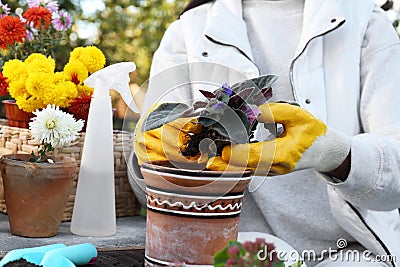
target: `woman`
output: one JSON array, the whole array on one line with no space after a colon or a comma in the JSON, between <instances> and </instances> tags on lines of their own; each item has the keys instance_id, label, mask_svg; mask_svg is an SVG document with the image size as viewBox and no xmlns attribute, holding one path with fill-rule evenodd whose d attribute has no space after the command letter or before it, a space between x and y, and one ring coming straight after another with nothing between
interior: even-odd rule
<instances>
[{"instance_id":1,"label":"woman","mask_svg":"<svg viewBox=\"0 0 400 267\"><path fill-rule=\"evenodd\" d=\"M224 0L206 1L191 1L179 20L171 24L153 58L151 76L156 77L165 70L184 63L207 62L224 65L250 78L269 73L277 74L280 78L273 87L274 93L273 100L297 101L302 107L296 118L289 117L294 132L299 129L298 120L308 116L306 110L313 114L305 121L325 126L327 130L314 136L318 140L324 140L323 145L298 148L306 136L299 141L286 139L292 146L276 147L276 154L283 153L283 158L275 166L293 166L281 172L286 174L267 179L258 190L252 193L242 214L242 229L266 232L282 238L301 252L315 252L317 256L306 259L309 266L400 266L400 222L398 209L400 205L400 121L396 118L400 111L399 75L395 73L400 67L400 49L398 37L383 11L370 0L259 0ZM346 258L338 259L327 251L340 249L367 254L359 260ZM159 87L150 86L145 102L145 111L157 101L162 93ZM396 255L385 262L369 262L373 256ZM273 111L275 118L284 116L288 108L280 108ZM291 160L288 151L297 153L300 159ZM179 98L191 98L189 94ZM338 242L345 240L346 246ZM310 135L316 134L313 128Z\"/></svg>"}]
</instances>

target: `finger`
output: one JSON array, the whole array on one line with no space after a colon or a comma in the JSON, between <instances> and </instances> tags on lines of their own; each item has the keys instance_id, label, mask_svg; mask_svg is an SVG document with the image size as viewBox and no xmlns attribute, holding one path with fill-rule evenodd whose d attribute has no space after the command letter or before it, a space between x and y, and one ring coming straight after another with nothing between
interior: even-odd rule
<instances>
[{"instance_id":1,"label":"finger","mask_svg":"<svg viewBox=\"0 0 400 267\"><path fill-rule=\"evenodd\" d=\"M269 103L268 105L274 121L276 123L280 123L286 126L289 125L295 124L300 125L311 120L315 119L315 118L311 113L304 109L300 107L286 103ZM268 112L267 115L269 115Z\"/></svg>"},{"instance_id":2,"label":"finger","mask_svg":"<svg viewBox=\"0 0 400 267\"><path fill-rule=\"evenodd\" d=\"M259 121L266 124L273 123L274 123L274 118L269 105L268 103L266 104L260 105L258 108L260 109L261 113L257 119Z\"/></svg>"},{"instance_id":3,"label":"finger","mask_svg":"<svg viewBox=\"0 0 400 267\"><path fill-rule=\"evenodd\" d=\"M269 166L272 164L273 159L275 150L275 146L274 141L267 141L265 142L260 142L244 144L238 144L229 146L225 146L222 151L222 159L225 161L238 166L247 166L255 169L261 164Z\"/></svg>"},{"instance_id":4,"label":"finger","mask_svg":"<svg viewBox=\"0 0 400 267\"><path fill-rule=\"evenodd\" d=\"M243 171L247 169L247 167L245 166L237 166L224 161L221 156L216 156L218 157L213 157L208 160L206 167L208 170L217 171Z\"/></svg>"},{"instance_id":5,"label":"finger","mask_svg":"<svg viewBox=\"0 0 400 267\"><path fill-rule=\"evenodd\" d=\"M290 173L292 169L288 166L284 164L275 164L271 166L270 170L268 175L271 176L277 175L281 175L285 174Z\"/></svg>"},{"instance_id":6,"label":"finger","mask_svg":"<svg viewBox=\"0 0 400 267\"><path fill-rule=\"evenodd\" d=\"M138 164L140 165L144 162L150 163L151 162L164 161L168 161L168 160L164 154L165 153L159 153L159 151L151 150L153 149L149 149L142 143L140 143L135 145L135 152L137 156L138 160Z\"/></svg>"},{"instance_id":7,"label":"finger","mask_svg":"<svg viewBox=\"0 0 400 267\"><path fill-rule=\"evenodd\" d=\"M169 125L172 127L173 127L186 133L200 133L202 129L202 125L198 123L197 124L197 119L191 118L180 118L176 120L169 123L167 124Z\"/></svg>"}]
</instances>

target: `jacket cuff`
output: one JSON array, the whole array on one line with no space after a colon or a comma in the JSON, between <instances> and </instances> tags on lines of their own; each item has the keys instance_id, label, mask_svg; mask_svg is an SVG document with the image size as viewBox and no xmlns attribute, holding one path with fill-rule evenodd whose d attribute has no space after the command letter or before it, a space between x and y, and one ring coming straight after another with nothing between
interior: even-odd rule
<instances>
[{"instance_id":1,"label":"jacket cuff","mask_svg":"<svg viewBox=\"0 0 400 267\"><path fill-rule=\"evenodd\" d=\"M375 144L363 139L368 139L367 134L361 134L351 138L351 168L347 179L343 182L339 181L333 177L321 174L320 176L330 184L341 192L345 199L363 199L363 196L373 189L379 177L379 173L381 162L380 150Z\"/></svg>"}]
</instances>

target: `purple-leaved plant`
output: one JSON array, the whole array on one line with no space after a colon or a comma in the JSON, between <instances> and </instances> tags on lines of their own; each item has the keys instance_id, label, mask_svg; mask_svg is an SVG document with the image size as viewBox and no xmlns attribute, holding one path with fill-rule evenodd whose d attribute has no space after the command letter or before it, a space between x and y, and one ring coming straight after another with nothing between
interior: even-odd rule
<instances>
[{"instance_id":1,"label":"purple-leaved plant","mask_svg":"<svg viewBox=\"0 0 400 267\"><path fill-rule=\"evenodd\" d=\"M257 119L260 114L259 106L266 103L272 96L272 85L278 77L274 75L266 75L240 82L231 86L224 84L213 92L200 90L205 99L194 103L191 107L182 103L163 103L147 115L144 121L142 127L143 132L158 128L167 123L183 117L197 117L197 123L202 124L202 132L191 135L182 154L185 156L196 156L200 151L200 142L207 139L210 144L210 140L214 143L201 152L206 152L210 156L220 155L222 147L230 143L248 143L251 139L258 123Z\"/></svg>"}]
</instances>

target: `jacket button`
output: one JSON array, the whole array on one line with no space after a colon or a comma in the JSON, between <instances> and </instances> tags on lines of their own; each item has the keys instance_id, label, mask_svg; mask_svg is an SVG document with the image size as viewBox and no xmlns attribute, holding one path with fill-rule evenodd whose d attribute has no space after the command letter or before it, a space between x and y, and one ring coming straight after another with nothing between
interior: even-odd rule
<instances>
[{"instance_id":1,"label":"jacket button","mask_svg":"<svg viewBox=\"0 0 400 267\"><path fill-rule=\"evenodd\" d=\"M204 57L208 57L209 53L208 55L208 52L202 52L202 56Z\"/></svg>"},{"instance_id":2,"label":"jacket button","mask_svg":"<svg viewBox=\"0 0 400 267\"><path fill-rule=\"evenodd\" d=\"M305 102L306 104L310 104L311 103L311 99L306 99Z\"/></svg>"},{"instance_id":3,"label":"jacket button","mask_svg":"<svg viewBox=\"0 0 400 267\"><path fill-rule=\"evenodd\" d=\"M331 18L331 23L337 22L336 21L336 19L334 17L332 20Z\"/></svg>"}]
</instances>

